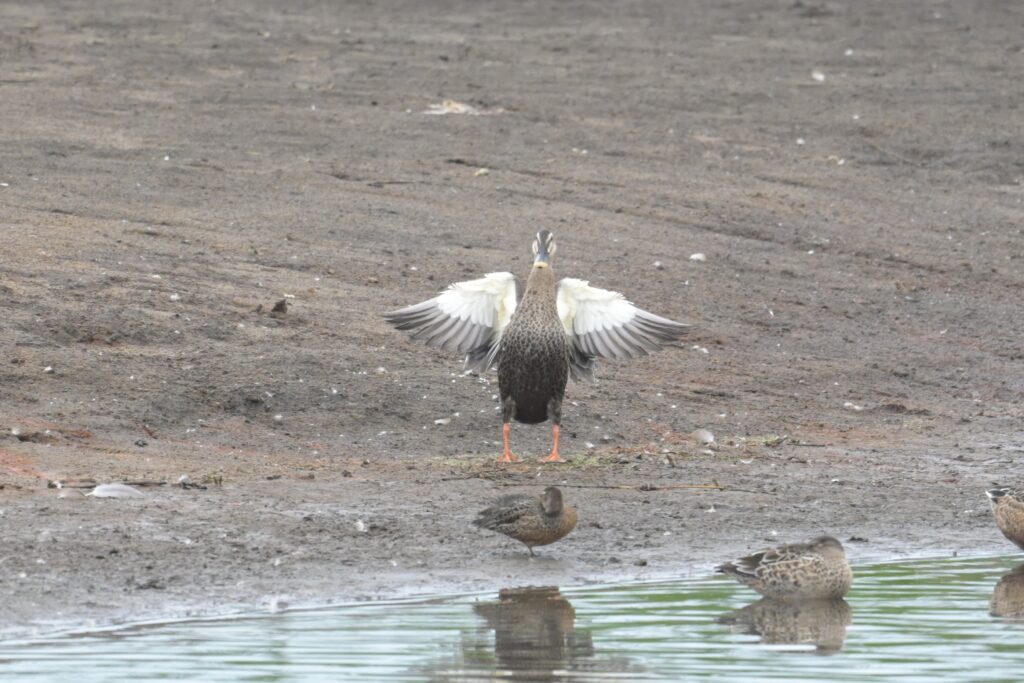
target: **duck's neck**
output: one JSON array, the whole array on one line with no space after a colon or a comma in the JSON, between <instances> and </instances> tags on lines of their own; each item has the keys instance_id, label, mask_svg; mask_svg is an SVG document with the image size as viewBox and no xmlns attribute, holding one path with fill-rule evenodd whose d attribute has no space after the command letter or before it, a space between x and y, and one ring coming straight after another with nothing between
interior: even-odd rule
<instances>
[{"instance_id":1,"label":"duck's neck","mask_svg":"<svg viewBox=\"0 0 1024 683\"><path fill-rule=\"evenodd\" d=\"M535 265L532 270L527 281L526 290L523 296L523 303L530 301L535 303L546 302L555 303L555 293L556 287L554 274L551 267L547 265Z\"/></svg>"}]
</instances>

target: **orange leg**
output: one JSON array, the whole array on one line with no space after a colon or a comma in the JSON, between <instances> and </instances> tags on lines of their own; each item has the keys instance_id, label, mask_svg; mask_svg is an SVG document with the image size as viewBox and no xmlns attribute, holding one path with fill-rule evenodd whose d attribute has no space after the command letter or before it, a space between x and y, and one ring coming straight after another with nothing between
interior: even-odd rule
<instances>
[{"instance_id":1,"label":"orange leg","mask_svg":"<svg viewBox=\"0 0 1024 683\"><path fill-rule=\"evenodd\" d=\"M553 447L549 456L540 460L542 462L563 462L559 454L558 446L559 444L560 426L556 424L552 426L553 442Z\"/></svg>"},{"instance_id":2,"label":"orange leg","mask_svg":"<svg viewBox=\"0 0 1024 683\"><path fill-rule=\"evenodd\" d=\"M510 445L510 423L503 423L503 438L504 448L502 456L498 462L514 462L520 460L511 453L509 443Z\"/></svg>"}]
</instances>

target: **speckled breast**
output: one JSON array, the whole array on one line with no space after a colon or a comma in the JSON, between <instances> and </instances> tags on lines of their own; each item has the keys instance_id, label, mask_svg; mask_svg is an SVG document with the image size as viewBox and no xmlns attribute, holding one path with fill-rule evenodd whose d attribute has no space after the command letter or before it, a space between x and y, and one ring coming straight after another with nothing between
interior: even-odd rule
<instances>
[{"instance_id":1,"label":"speckled breast","mask_svg":"<svg viewBox=\"0 0 1024 683\"><path fill-rule=\"evenodd\" d=\"M542 422L548 419L548 404L551 399L562 399L568 379L568 364L569 352L568 343L559 321L555 318L556 327L536 325L536 320L519 318L513 320L503 334L498 373L500 394L503 400L510 396L515 403L514 417L517 421L530 424Z\"/></svg>"}]
</instances>

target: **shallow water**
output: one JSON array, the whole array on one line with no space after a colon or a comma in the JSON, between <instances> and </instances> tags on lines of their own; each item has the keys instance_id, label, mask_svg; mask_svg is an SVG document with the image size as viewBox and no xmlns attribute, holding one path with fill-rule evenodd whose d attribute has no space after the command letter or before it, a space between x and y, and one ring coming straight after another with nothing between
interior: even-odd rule
<instances>
[{"instance_id":1,"label":"shallow water","mask_svg":"<svg viewBox=\"0 0 1024 683\"><path fill-rule=\"evenodd\" d=\"M220 621L183 622L97 634L60 637L29 643L0 643L0 679L16 681L269 681L587 681L712 679L718 681L793 680L862 681L1021 681L1024 668L1024 567L1021 556L913 561L857 566L854 587L846 601L795 606L755 601L756 595L723 577L581 588L507 591L504 595L473 595L291 612Z\"/></svg>"}]
</instances>

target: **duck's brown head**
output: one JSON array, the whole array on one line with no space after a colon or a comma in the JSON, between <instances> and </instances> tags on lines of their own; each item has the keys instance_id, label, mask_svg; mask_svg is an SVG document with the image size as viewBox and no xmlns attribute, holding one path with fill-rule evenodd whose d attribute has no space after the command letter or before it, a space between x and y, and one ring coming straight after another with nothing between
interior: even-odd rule
<instances>
[{"instance_id":1,"label":"duck's brown head","mask_svg":"<svg viewBox=\"0 0 1024 683\"><path fill-rule=\"evenodd\" d=\"M546 515L551 516L556 516L562 513L563 507L563 499L561 491L556 487L547 487L544 491L541 498L542 507Z\"/></svg>"},{"instance_id":2,"label":"duck's brown head","mask_svg":"<svg viewBox=\"0 0 1024 683\"><path fill-rule=\"evenodd\" d=\"M831 536L820 536L812 541L811 544L816 551L828 554L832 553L840 555L844 555L844 549L841 543L835 538Z\"/></svg>"},{"instance_id":3,"label":"duck's brown head","mask_svg":"<svg viewBox=\"0 0 1024 683\"><path fill-rule=\"evenodd\" d=\"M557 247L554 238L553 233L546 229L538 232L533 243L533 252L535 256L534 267L539 268L548 267Z\"/></svg>"}]
</instances>

